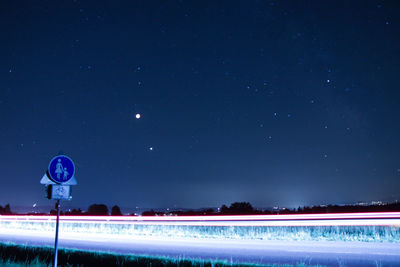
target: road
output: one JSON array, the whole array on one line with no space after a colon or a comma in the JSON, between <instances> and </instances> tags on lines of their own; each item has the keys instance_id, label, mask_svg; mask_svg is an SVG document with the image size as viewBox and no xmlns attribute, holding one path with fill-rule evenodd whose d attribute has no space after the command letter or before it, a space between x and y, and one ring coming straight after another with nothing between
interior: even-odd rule
<instances>
[{"instance_id":1,"label":"road","mask_svg":"<svg viewBox=\"0 0 400 267\"><path fill-rule=\"evenodd\" d=\"M302 263L306 265L347 266L400 266L400 243L388 242L349 242L327 241L288 241L205 239L145 237L129 237L100 234L61 233L59 243L60 248L69 248L93 251L99 251L126 254L158 256L164 256L178 258L213 260L221 260L230 263L283 264L295 264ZM26 230L12 231L0 227L0 242L11 242L19 244L45 246L54 246L54 231L38 232ZM147 224L158 218L145 218ZM92 219L87 217L81 220L90 223ZM395 224L399 225L399 221L389 221L390 225ZM163 218L159 220L171 221L171 218ZM97 222L103 220L99 217L94 217ZM385 220L394 216L383 216ZM381 218L373 215L375 221ZM114 218L105 217L109 222ZM49 218L41 217L36 219L41 220ZM354 217L348 219L354 223ZM225 220L232 222L232 217ZM384 225L381 220L377 225ZM175 223L181 220L174 218ZM115 218L120 221L125 218ZM214 217L211 221L218 221ZM1 217L0 221L7 218ZM138 217L134 220L137 224ZM190 223L194 221L190 220L186 218ZM133 218L126 218L127 221ZM242 223L247 221L243 219Z\"/></svg>"}]
</instances>

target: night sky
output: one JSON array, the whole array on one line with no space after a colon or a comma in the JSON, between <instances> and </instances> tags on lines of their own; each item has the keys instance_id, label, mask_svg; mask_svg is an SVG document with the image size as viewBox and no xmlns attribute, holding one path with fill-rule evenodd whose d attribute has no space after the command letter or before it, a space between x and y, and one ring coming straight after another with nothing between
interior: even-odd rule
<instances>
[{"instance_id":1,"label":"night sky","mask_svg":"<svg viewBox=\"0 0 400 267\"><path fill-rule=\"evenodd\" d=\"M216 207L236 201L247 201L258 207L353 203L359 201L394 201L400 198L400 12L400 1L316 1L2 1L0 11L0 205L48 205L54 203L44 198L44 186L39 183L51 159L61 151L75 160L78 185L73 188L71 205L85 209L92 203L116 204L122 207L183 207L187 208Z\"/></svg>"}]
</instances>

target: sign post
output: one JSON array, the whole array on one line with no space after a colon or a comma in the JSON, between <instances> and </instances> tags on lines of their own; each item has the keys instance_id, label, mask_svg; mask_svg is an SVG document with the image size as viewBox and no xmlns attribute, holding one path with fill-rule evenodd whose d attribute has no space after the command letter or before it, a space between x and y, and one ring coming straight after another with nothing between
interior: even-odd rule
<instances>
[{"instance_id":1,"label":"sign post","mask_svg":"<svg viewBox=\"0 0 400 267\"><path fill-rule=\"evenodd\" d=\"M58 240L59 226L60 204L60 200L70 200L71 198L70 192L71 194L70 186L78 184L74 176L75 170L75 166L72 160L68 157L64 155L58 155L51 160L47 170L39 183L46 185L47 199L56 199L56 222L55 245L55 249L53 266L56 267L58 258Z\"/></svg>"},{"instance_id":2,"label":"sign post","mask_svg":"<svg viewBox=\"0 0 400 267\"><path fill-rule=\"evenodd\" d=\"M58 241L59 223L60 205L60 199L58 199L56 203L56 209L57 213L56 222L56 230L55 237L54 260L53 266L56 267L57 267L58 253Z\"/></svg>"}]
</instances>

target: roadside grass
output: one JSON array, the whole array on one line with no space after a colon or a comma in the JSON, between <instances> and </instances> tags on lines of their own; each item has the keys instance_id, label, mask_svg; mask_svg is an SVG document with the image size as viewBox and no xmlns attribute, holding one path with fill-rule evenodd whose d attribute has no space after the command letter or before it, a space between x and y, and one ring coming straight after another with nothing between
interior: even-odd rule
<instances>
[{"instance_id":1,"label":"roadside grass","mask_svg":"<svg viewBox=\"0 0 400 267\"><path fill-rule=\"evenodd\" d=\"M183 267L190 266L248 266L259 266L261 265L247 264L233 264L225 262L217 262L204 260L178 259L163 257L135 256L85 251L69 249L60 249L58 253L58 266L124 266L128 267L135 266L179 266ZM52 266L54 254L53 248L47 247L28 246L3 243L0 246L0 265L3 266L15 267L19 266L42 267Z\"/></svg>"},{"instance_id":2,"label":"roadside grass","mask_svg":"<svg viewBox=\"0 0 400 267\"><path fill-rule=\"evenodd\" d=\"M400 243L400 226L377 226L373 225L367 226L203 226L181 225L150 225L152 224L139 225L127 223L102 223L62 222L60 224L60 233L69 234L78 234L103 235L112 238L126 237L139 238L181 238L239 240L253 240L312 241L335 241L383 242ZM37 222L21 220L22 221L0 221L0 229L12 231L19 231L41 233L53 232L55 228L55 223L48 221Z\"/></svg>"},{"instance_id":3,"label":"roadside grass","mask_svg":"<svg viewBox=\"0 0 400 267\"><path fill-rule=\"evenodd\" d=\"M60 249L58 252L58 266L69 267L92 267L105 266L109 267L116 266L132 267L141 266L155 267L159 266L168 267L176 266L180 267L193 266L206 267L241 266L254 267L258 266L281 267L303 267L310 266L303 263L299 263L295 265L285 264L284 265L271 263L267 265L249 264L238 264L221 261L190 259L178 259L163 257L137 256L85 251L70 249ZM25 245L18 245L10 243L0 243L0 266L13 267L51 267L54 255L54 250L50 247L29 246Z\"/></svg>"}]
</instances>

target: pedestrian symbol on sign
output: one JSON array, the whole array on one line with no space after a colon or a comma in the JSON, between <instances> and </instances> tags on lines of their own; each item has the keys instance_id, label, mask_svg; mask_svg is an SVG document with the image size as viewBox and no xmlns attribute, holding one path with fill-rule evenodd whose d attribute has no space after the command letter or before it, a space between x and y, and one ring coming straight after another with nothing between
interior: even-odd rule
<instances>
[{"instance_id":1,"label":"pedestrian symbol on sign","mask_svg":"<svg viewBox=\"0 0 400 267\"><path fill-rule=\"evenodd\" d=\"M75 168L74 164L70 158L64 155L59 155L52 159L49 165L48 170L49 178L54 181L54 182L59 184L63 184L67 182L73 177Z\"/></svg>"},{"instance_id":2,"label":"pedestrian symbol on sign","mask_svg":"<svg viewBox=\"0 0 400 267\"><path fill-rule=\"evenodd\" d=\"M68 172L66 167L65 166L63 174L63 178L64 180L68 179Z\"/></svg>"},{"instance_id":3,"label":"pedestrian symbol on sign","mask_svg":"<svg viewBox=\"0 0 400 267\"><path fill-rule=\"evenodd\" d=\"M57 175L58 180L60 177L60 175L63 171L63 165L62 167L61 159L58 159L58 163L56 164L56 168L55 172Z\"/></svg>"}]
</instances>

